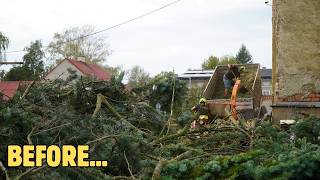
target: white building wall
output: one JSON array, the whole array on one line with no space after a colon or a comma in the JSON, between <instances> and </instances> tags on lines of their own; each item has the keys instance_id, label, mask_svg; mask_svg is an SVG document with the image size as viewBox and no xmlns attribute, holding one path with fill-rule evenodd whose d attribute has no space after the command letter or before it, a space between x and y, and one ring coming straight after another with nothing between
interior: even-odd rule
<instances>
[{"instance_id":1,"label":"white building wall","mask_svg":"<svg viewBox=\"0 0 320 180\"><path fill-rule=\"evenodd\" d=\"M272 84L271 79L262 79L262 83L261 85L262 91L262 95L265 96L271 95L272 93L271 94L272 88Z\"/></svg>"},{"instance_id":2,"label":"white building wall","mask_svg":"<svg viewBox=\"0 0 320 180\"><path fill-rule=\"evenodd\" d=\"M50 80L60 79L65 80L70 76L70 72L69 74L68 69L70 69L77 72L75 73L79 76L84 76L82 72L81 72L74 66L69 62L70 61L65 60L62 62L49 73L45 78L45 79Z\"/></svg>"}]
</instances>

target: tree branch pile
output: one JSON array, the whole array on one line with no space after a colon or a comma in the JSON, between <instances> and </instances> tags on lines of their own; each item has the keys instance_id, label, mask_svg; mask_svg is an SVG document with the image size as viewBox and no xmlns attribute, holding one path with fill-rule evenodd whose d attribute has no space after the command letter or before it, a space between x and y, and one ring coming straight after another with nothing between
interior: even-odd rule
<instances>
[{"instance_id":1,"label":"tree branch pile","mask_svg":"<svg viewBox=\"0 0 320 180\"><path fill-rule=\"evenodd\" d=\"M232 178L261 179L272 177L290 178L319 177L318 169L320 160L319 135L319 119L313 118L296 125L288 132L281 131L268 123L259 124L256 128L248 129L241 125L234 125L227 120L217 120L212 124L192 131L188 128L191 118L181 126L175 121L181 117L173 117L170 124L166 123L169 116L157 112L153 107L149 106L147 101L140 101L141 98L126 92L123 85L117 81L105 82L98 82L82 78L79 82L58 80L47 82L37 82L28 88L27 92L18 93L15 98L8 102L0 102L0 179L26 179L160 179L164 178L173 179L228 179ZM52 168L45 166L38 168L30 169L21 167L17 168L6 168L7 158L6 149L8 144L58 145L69 144L73 145L86 144L90 145L90 159L97 160L108 160L108 167L80 168L64 167ZM290 140L290 136L294 131L297 136L294 140ZM160 133L164 129L169 129L167 133ZM306 139L302 132L308 132Z\"/></svg>"}]
</instances>

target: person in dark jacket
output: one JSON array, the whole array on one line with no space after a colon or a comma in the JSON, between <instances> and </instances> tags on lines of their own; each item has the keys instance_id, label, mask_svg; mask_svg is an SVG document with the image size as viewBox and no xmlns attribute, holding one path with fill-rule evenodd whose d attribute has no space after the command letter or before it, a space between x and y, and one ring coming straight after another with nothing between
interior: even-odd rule
<instances>
[{"instance_id":1,"label":"person in dark jacket","mask_svg":"<svg viewBox=\"0 0 320 180\"><path fill-rule=\"evenodd\" d=\"M230 64L228 64L228 71L224 74L223 79L225 89L224 92L224 97L227 97L228 93L231 88L235 83L234 79L236 79L240 78L240 73L243 69L244 71L244 66L241 66L240 71L239 68L237 66Z\"/></svg>"},{"instance_id":2,"label":"person in dark jacket","mask_svg":"<svg viewBox=\"0 0 320 180\"><path fill-rule=\"evenodd\" d=\"M211 117L208 105L207 104L207 100L205 98L201 98L198 105L195 106L191 109L195 114L194 120L191 125L191 128L195 128L196 122L200 120L204 122L202 122L204 125L208 124L209 120L210 116ZM201 122L199 123L201 124Z\"/></svg>"}]
</instances>

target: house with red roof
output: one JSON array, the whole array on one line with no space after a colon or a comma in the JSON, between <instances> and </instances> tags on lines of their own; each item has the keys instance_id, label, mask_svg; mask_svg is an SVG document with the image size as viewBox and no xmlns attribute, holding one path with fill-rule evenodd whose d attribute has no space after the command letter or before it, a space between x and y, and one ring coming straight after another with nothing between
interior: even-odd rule
<instances>
[{"instance_id":1,"label":"house with red roof","mask_svg":"<svg viewBox=\"0 0 320 180\"><path fill-rule=\"evenodd\" d=\"M79 77L81 76L86 77L90 77L97 80L104 81L109 81L111 78L111 74L98 65L85 62L83 59L79 58L80 59L66 59L62 61L48 73L44 78L48 80L61 79L65 80L69 77L70 73L68 70L74 71ZM25 87L33 81L0 81L0 97L4 100L8 100L12 98L16 93L19 89L21 89Z\"/></svg>"},{"instance_id":2,"label":"house with red roof","mask_svg":"<svg viewBox=\"0 0 320 180\"><path fill-rule=\"evenodd\" d=\"M76 59L67 59L63 60L55 67L44 77L48 80L61 79L65 80L70 76L70 72L68 70L74 71L78 76L86 77L90 77L97 80L104 81L109 81L111 78L111 74L105 70L100 66L96 64L93 64L85 62L83 58L80 58Z\"/></svg>"},{"instance_id":3,"label":"house with red roof","mask_svg":"<svg viewBox=\"0 0 320 180\"><path fill-rule=\"evenodd\" d=\"M19 89L23 88L29 85L33 81L0 81L0 95L2 99L6 101L10 99L15 95L18 90Z\"/></svg>"}]
</instances>

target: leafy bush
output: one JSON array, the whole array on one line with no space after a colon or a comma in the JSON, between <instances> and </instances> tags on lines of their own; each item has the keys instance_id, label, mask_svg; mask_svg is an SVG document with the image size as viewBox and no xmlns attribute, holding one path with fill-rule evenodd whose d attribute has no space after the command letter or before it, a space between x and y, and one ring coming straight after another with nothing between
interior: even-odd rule
<instances>
[{"instance_id":1,"label":"leafy bush","mask_svg":"<svg viewBox=\"0 0 320 180\"><path fill-rule=\"evenodd\" d=\"M191 111L185 111L183 112L179 115L177 119L177 123L182 126L184 126L188 123L190 123L193 117L193 115Z\"/></svg>"},{"instance_id":2,"label":"leafy bush","mask_svg":"<svg viewBox=\"0 0 320 180\"><path fill-rule=\"evenodd\" d=\"M297 123L293 126L292 130L294 134L295 134L297 138L301 138L306 137L309 143L310 142L316 144L320 144L320 123L319 118L317 118L312 116L302 120L298 120Z\"/></svg>"}]
</instances>

